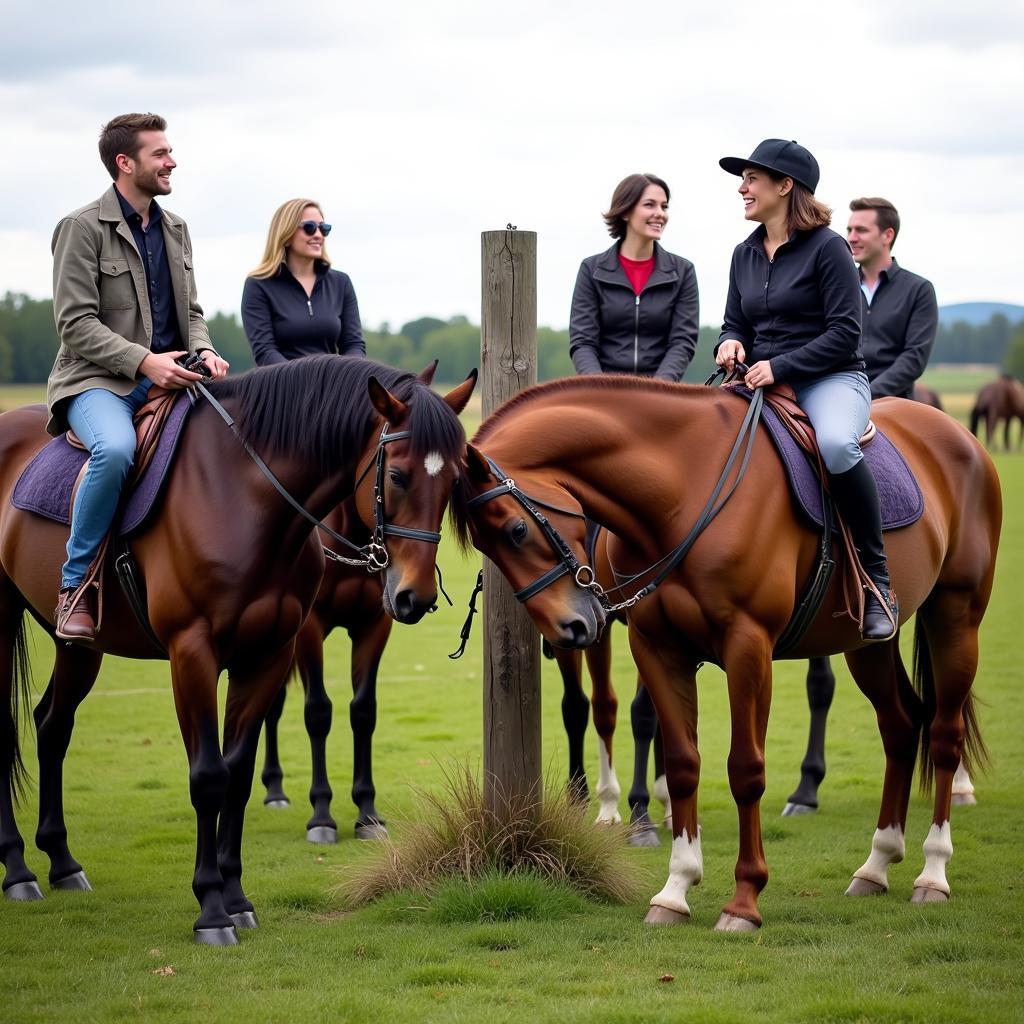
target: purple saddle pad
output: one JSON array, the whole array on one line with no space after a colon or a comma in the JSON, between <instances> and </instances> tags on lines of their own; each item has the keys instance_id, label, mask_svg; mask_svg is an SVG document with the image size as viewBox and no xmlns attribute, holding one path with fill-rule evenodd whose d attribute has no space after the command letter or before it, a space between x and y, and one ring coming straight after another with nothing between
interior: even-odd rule
<instances>
[{"instance_id":1,"label":"purple saddle pad","mask_svg":"<svg viewBox=\"0 0 1024 1024\"><path fill-rule=\"evenodd\" d=\"M87 452L72 446L63 434L41 449L21 474L12 493L11 501L14 507L35 513L62 524L70 525L71 497L77 477L88 456ZM179 442L185 418L191 406L184 391L176 400L166 421L151 462L128 496L119 521L118 532L122 537L139 528L155 508Z\"/></svg>"},{"instance_id":2,"label":"purple saddle pad","mask_svg":"<svg viewBox=\"0 0 1024 1024\"><path fill-rule=\"evenodd\" d=\"M874 476L879 493L883 531L911 525L923 515L924 499L916 478L901 454L881 430L877 428L876 436L863 448L864 457ZM819 528L824 526L820 484L809 457L793 438L774 411L765 402L762 413L762 421L773 441L781 459L796 502L806 517ZM744 388L724 389L748 400L752 393Z\"/></svg>"}]
</instances>

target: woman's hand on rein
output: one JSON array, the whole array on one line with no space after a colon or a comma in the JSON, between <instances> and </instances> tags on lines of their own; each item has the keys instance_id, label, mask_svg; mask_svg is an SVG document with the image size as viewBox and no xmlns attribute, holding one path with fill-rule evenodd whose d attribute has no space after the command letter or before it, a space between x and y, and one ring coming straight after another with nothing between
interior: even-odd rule
<instances>
[{"instance_id":1,"label":"woman's hand on rein","mask_svg":"<svg viewBox=\"0 0 1024 1024\"><path fill-rule=\"evenodd\" d=\"M769 386L774 383L774 376L771 369L770 361L766 360L762 360L750 367L744 379L746 386L750 388L759 388Z\"/></svg>"},{"instance_id":2,"label":"woman's hand on rein","mask_svg":"<svg viewBox=\"0 0 1024 1024\"><path fill-rule=\"evenodd\" d=\"M746 353L743 346L738 340L730 339L722 342L719 346L716 355L716 363L721 366L725 366L730 372L734 369L737 362L744 362Z\"/></svg>"}]
</instances>

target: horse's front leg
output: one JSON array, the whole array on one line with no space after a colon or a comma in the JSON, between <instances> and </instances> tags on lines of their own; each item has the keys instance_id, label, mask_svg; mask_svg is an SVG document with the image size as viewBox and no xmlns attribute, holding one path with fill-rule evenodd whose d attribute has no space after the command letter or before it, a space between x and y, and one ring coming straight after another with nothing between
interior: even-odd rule
<instances>
[{"instance_id":1,"label":"horse's front leg","mask_svg":"<svg viewBox=\"0 0 1024 1024\"><path fill-rule=\"evenodd\" d=\"M283 769L280 761L279 748L279 725L283 712L288 686L283 686L268 710L265 723L265 744L264 765L261 775L261 780L266 790L264 805L274 808L286 808L291 803L283 789Z\"/></svg>"},{"instance_id":2,"label":"horse's front leg","mask_svg":"<svg viewBox=\"0 0 1024 1024\"><path fill-rule=\"evenodd\" d=\"M307 618L296 641L296 661L304 692L304 722L310 743L311 759L311 781L309 795L312 813L306 827L306 841L319 844L332 844L337 842L337 826L330 810L333 792L328 779L326 745L332 722L333 706L325 688L323 647L326 633L315 610Z\"/></svg>"},{"instance_id":3,"label":"horse's front leg","mask_svg":"<svg viewBox=\"0 0 1024 1024\"><path fill-rule=\"evenodd\" d=\"M725 906L716 927L719 931L747 931L756 929L763 922L758 908L758 898L768 879L768 870L762 842L760 804L766 785L765 760L765 740L771 700L772 680L772 641L763 628L752 620L744 618L733 623L724 643L724 666L727 677L732 728L728 768L731 792L737 807L739 823L739 854L735 871L736 887L733 898Z\"/></svg>"},{"instance_id":4,"label":"horse's front leg","mask_svg":"<svg viewBox=\"0 0 1024 1024\"><path fill-rule=\"evenodd\" d=\"M629 844L636 846L659 846L660 841L649 813L650 794L647 783L648 765L649 756L658 731L658 719L652 699L640 676L638 677L636 692L631 705L631 722L634 741L634 774L628 800L631 811L630 821L633 828Z\"/></svg>"},{"instance_id":5,"label":"horse's front leg","mask_svg":"<svg viewBox=\"0 0 1024 1024\"><path fill-rule=\"evenodd\" d=\"M351 665L353 696L350 706L350 722L353 739L353 771L352 798L357 808L355 834L357 839L374 840L387 838L387 826L375 807L375 789L372 766L372 743L377 720L376 686L379 667L392 627L392 619L382 611L368 627L353 628L349 630L352 641Z\"/></svg>"},{"instance_id":6,"label":"horse's front leg","mask_svg":"<svg viewBox=\"0 0 1024 1024\"><path fill-rule=\"evenodd\" d=\"M585 735L590 711L590 702L584 690L582 679L582 652L578 650L555 649L545 639L541 645L545 656L556 662L563 685L563 694L561 702L561 713L568 744L568 777L567 790L571 799L585 805L589 797L589 788L586 775L584 752Z\"/></svg>"},{"instance_id":7,"label":"horse's front leg","mask_svg":"<svg viewBox=\"0 0 1024 1024\"><path fill-rule=\"evenodd\" d=\"M285 682L294 658L294 642L289 642L281 651L241 666L230 666L224 725L224 762L229 773L217 833L217 865L223 881L223 906L237 928L255 928L257 923L253 905L244 894L241 883L242 869L241 849L245 809L251 793L259 738L267 711Z\"/></svg>"},{"instance_id":8,"label":"horse's front leg","mask_svg":"<svg viewBox=\"0 0 1024 1024\"><path fill-rule=\"evenodd\" d=\"M801 815L818 810L818 789L826 773L825 750L825 738L827 718L834 696L836 682L828 657L809 658L806 680L806 689L810 714L809 734L806 752L801 767L801 777L798 786L789 797L782 812L783 816Z\"/></svg>"},{"instance_id":9,"label":"horse's front leg","mask_svg":"<svg viewBox=\"0 0 1024 1024\"><path fill-rule=\"evenodd\" d=\"M234 945L238 941L234 924L224 905L224 880L217 860L217 825L229 784L229 770L220 750L217 699L218 666L207 627L204 623L175 636L168 646L175 706L189 764L189 790L197 821L197 846L192 888L200 907L200 914L193 926L197 943L213 945Z\"/></svg>"},{"instance_id":10,"label":"horse's front leg","mask_svg":"<svg viewBox=\"0 0 1024 1024\"><path fill-rule=\"evenodd\" d=\"M58 642L54 668L50 684L35 711L38 746L39 774L39 818L35 844L50 857L49 881L54 888L89 891L91 886L81 866L69 851L63 803L63 764L70 742L77 708L93 687L102 661L102 653L83 646Z\"/></svg>"},{"instance_id":11,"label":"horse's front leg","mask_svg":"<svg viewBox=\"0 0 1024 1024\"><path fill-rule=\"evenodd\" d=\"M618 704L613 684L611 666L612 658L610 622L600 639L584 653L592 689L591 712L598 739L599 773L596 791L599 804L597 824L617 824L622 820L618 807L621 789L614 766L613 746Z\"/></svg>"},{"instance_id":12,"label":"horse's front leg","mask_svg":"<svg viewBox=\"0 0 1024 1024\"><path fill-rule=\"evenodd\" d=\"M663 636L647 637L631 622L630 639L633 656L656 709L663 739L666 779L672 807L673 837L668 880L662 890L652 897L646 922L653 924L675 924L689 920L690 910L687 900L688 891L704 877L697 809L697 792L700 769L700 758L697 746L697 711L696 664L672 647L669 639Z\"/></svg>"}]
</instances>

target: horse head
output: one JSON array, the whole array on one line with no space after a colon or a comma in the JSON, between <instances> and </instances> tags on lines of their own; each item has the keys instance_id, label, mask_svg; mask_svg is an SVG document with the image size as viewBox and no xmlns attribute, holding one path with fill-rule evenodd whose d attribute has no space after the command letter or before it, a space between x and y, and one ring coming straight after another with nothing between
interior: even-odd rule
<instances>
[{"instance_id":1,"label":"horse head","mask_svg":"<svg viewBox=\"0 0 1024 1024\"><path fill-rule=\"evenodd\" d=\"M370 401L383 420L384 428L378 439L376 457L356 489L356 504L364 524L375 533L372 554L384 580L383 601L386 612L400 623L416 623L433 607L438 593L435 581L436 547L440 539L440 524L460 470L459 460L464 437L458 424L458 443L453 445L452 423L467 404L476 383L476 370L443 398L426 387L436 364L426 369L406 401L399 399L372 375L367 382Z\"/></svg>"},{"instance_id":2,"label":"horse head","mask_svg":"<svg viewBox=\"0 0 1024 1024\"><path fill-rule=\"evenodd\" d=\"M462 539L469 540L498 567L514 589L541 633L553 645L560 648L584 648L599 640L607 617L599 592L591 584L594 578L585 550L586 523L579 504L565 490L539 472L528 480L508 481L483 452L468 444L465 471L453 503L453 517Z\"/></svg>"}]
</instances>

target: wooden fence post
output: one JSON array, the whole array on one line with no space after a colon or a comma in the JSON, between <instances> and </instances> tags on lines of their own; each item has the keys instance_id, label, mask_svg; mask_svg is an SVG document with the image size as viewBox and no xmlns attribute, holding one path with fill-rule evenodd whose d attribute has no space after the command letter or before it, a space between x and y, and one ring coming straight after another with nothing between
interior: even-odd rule
<instances>
[{"instance_id":1,"label":"wooden fence post","mask_svg":"<svg viewBox=\"0 0 1024 1024\"><path fill-rule=\"evenodd\" d=\"M486 808L500 814L507 806L522 807L529 796L539 797L541 784L541 745L540 656L538 632L499 571L485 558L483 599L484 645L484 799ZM510 225L507 230L482 232L482 294L481 339L482 411L485 417L502 403L537 381L536 232L518 231Z\"/></svg>"}]
</instances>

